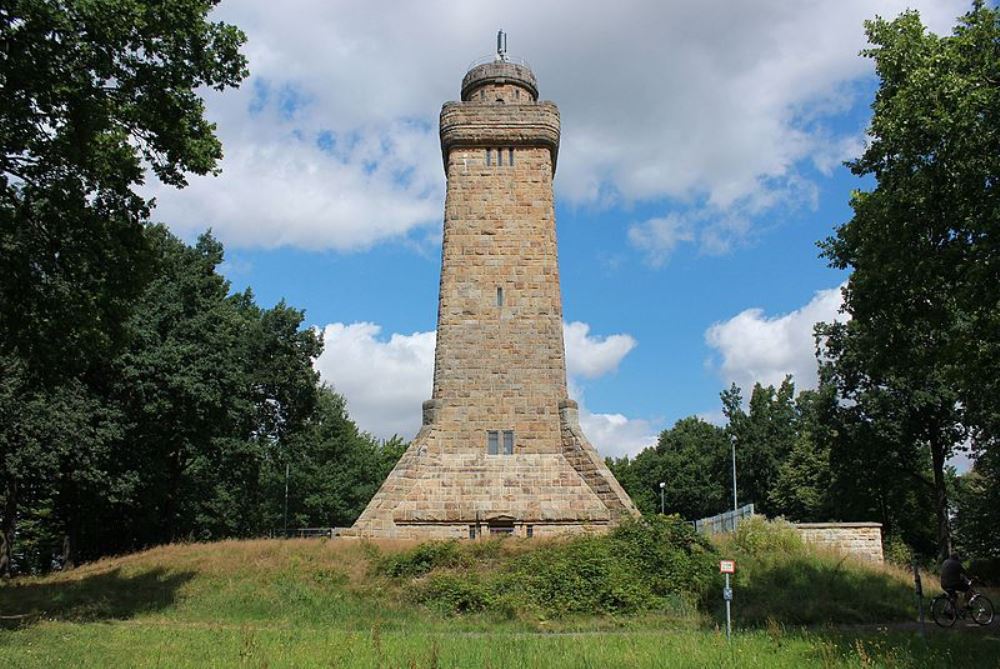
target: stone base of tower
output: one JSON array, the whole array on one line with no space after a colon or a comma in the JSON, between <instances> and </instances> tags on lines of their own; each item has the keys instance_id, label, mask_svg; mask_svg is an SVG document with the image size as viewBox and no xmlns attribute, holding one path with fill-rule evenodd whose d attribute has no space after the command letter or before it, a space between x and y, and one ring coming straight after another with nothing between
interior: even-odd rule
<instances>
[{"instance_id":1,"label":"stone base of tower","mask_svg":"<svg viewBox=\"0 0 1000 669\"><path fill-rule=\"evenodd\" d=\"M482 453L448 453L440 445L439 427L433 422L435 410L425 410L426 423L347 535L368 538L403 538L426 539L468 538L496 534L531 536L606 532L623 518L638 515L637 509L580 429L576 403L568 400L560 403L561 444L553 444L552 452L493 455Z\"/></svg>"}]
</instances>

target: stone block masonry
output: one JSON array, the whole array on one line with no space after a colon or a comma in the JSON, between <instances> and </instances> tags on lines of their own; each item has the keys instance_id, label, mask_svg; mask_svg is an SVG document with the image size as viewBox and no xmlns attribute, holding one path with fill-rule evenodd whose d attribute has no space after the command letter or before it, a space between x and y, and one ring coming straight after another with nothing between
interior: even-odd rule
<instances>
[{"instance_id":1,"label":"stone block masonry","mask_svg":"<svg viewBox=\"0 0 1000 669\"><path fill-rule=\"evenodd\" d=\"M442 153L447 180L433 393L424 406L424 426L351 530L357 536L426 538L477 537L492 533L532 536L603 531L638 511L580 429L576 403L568 399L552 181L558 153L560 127L558 109L552 102L539 102L535 77L527 67L500 60L472 68L462 82L462 101L445 103L439 120Z\"/></svg>"},{"instance_id":2,"label":"stone block masonry","mask_svg":"<svg viewBox=\"0 0 1000 669\"><path fill-rule=\"evenodd\" d=\"M880 523L844 522L840 523L799 523L794 526L804 541L808 543L837 551L869 562L883 563L882 527Z\"/></svg>"}]
</instances>

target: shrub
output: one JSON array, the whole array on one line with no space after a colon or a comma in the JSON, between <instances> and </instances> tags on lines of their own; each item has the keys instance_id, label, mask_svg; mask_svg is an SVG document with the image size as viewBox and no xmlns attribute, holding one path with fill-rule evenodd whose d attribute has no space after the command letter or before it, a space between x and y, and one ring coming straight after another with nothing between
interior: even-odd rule
<instances>
[{"instance_id":1,"label":"shrub","mask_svg":"<svg viewBox=\"0 0 1000 669\"><path fill-rule=\"evenodd\" d=\"M417 591L416 600L447 614L458 614L484 611L489 607L494 598L488 586L481 583L479 579L473 575L469 574L441 573L432 575Z\"/></svg>"},{"instance_id":2,"label":"shrub","mask_svg":"<svg viewBox=\"0 0 1000 669\"><path fill-rule=\"evenodd\" d=\"M610 538L614 553L632 565L632 569L646 580L652 593L659 596L682 593L701 596L714 580L715 566L718 555L713 545L678 516L651 516L625 521L614 530Z\"/></svg>"},{"instance_id":3,"label":"shrub","mask_svg":"<svg viewBox=\"0 0 1000 669\"><path fill-rule=\"evenodd\" d=\"M992 586L1000 585L1000 558L991 558L973 559L969 567L969 572L973 577L977 578L985 584Z\"/></svg>"},{"instance_id":4,"label":"shrub","mask_svg":"<svg viewBox=\"0 0 1000 669\"><path fill-rule=\"evenodd\" d=\"M895 565L906 568L910 568L914 557L913 551L903 540L898 534L891 534L883 542L884 559L888 562Z\"/></svg>"},{"instance_id":5,"label":"shrub","mask_svg":"<svg viewBox=\"0 0 1000 669\"><path fill-rule=\"evenodd\" d=\"M576 614L627 614L678 605L677 595L694 602L714 576L714 548L678 517L628 520L608 535L575 537L560 540L531 542L491 541L469 543L429 542L402 553L372 557L378 572L401 580L426 576L409 591L410 596L423 604L447 613L489 611L507 617L527 614L550 618Z\"/></svg>"},{"instance_id":6,"label":"shrub","mask_svg":"<svg viewBox=\"0 0 1000 669\"><path fill-rule=\"evenodd\" d=\"M412 549L378 558L376 562L376 568L378 572L396 578L421 576L437 568L457 567L467 563L467 559L456 540L447 541L433 541L421 544Z\"/></svg>"},{"instance_id":7,"label":"shrub","mask_svg":"<svg viewBox=\"0 0 1000 669\"><path fill-rule=\"evenodd\" d=\"M582 537L573 540L547 545L513 559L504 573L496 581L496 590L507 597L508 602L517 603L521 609L539 611L545 615L555 617L577 613L633 613L650 607L656 602L647 582L613 551L608 537Z\"/></svg>"},{"instance_id":8,"label":"shrub","mask_svg":"<svg viewBox=\"0 0 1000 669\"><path fill-rule=\"evenodd\" d=\"M805 550L805 545L799 534L791 524L782 519L768 520L762 516L756 515L740 522L732 536L732 547L749 556L758 556L768 554L800 554Z\"/></svg>"}]
</instances>

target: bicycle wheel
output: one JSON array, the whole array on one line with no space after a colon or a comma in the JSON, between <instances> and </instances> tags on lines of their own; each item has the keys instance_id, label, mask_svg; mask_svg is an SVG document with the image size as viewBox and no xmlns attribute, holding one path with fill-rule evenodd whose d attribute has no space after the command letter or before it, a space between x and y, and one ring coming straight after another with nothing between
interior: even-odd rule
<instances>
[{"instance_id":1,"label":"bicycle wheel","mask_svg":"<svg viewBox=\"0 0 1000 669\"><path fill-rule=\"evenodd\" d=\"M958 613L954 602L946 595L943 594L938 596L932 601L931 608L932 617L937 625L944 627L949 627L953 626L957 619Z\"/></svg>"},{"instance_id":2,"label":"bicycle wheel","mask_svg":"<svg viewBox=\"0 0 1000 669\"><path fill-rule=\"evenodd\" d=\"M987 597L981 594L976 594L969 603L969 613L974 622L982 626L988 625L993 621L994 611L992 603Z\"/></svg>"}]
</instances>

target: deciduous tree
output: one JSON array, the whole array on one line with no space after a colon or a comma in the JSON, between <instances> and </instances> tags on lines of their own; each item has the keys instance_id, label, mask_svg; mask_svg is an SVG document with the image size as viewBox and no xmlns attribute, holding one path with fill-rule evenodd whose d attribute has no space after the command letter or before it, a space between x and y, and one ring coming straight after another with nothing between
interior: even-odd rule
<instances>
[{"instance_id":1,"label":"deciduous tree","mask_svg":"<svg viewBox=\"0 0 1000 669\"><path fill-rule=\"evenodd\" d=\"M875 189L852 196L853 217L821 245L832 266L853 270L844 292L844 308L852 320L825 328L826 355L833 363L833 377L843 398L892 428L897 440L883 446L900 453L899 461L912 461L912 454L924 451L929 455L940 552L948 552L951 540L946 474L947 460L968 436L980 449L996 445L1000 367L1000 194L1000 14L978 0L949 37L929 34L914 11L890 20L876 19L865 24L871 48L862 53L873 59L881 83L873 106L868 149L848 166L856 175L875 177Z\"/></svg>"}]
</instances>

